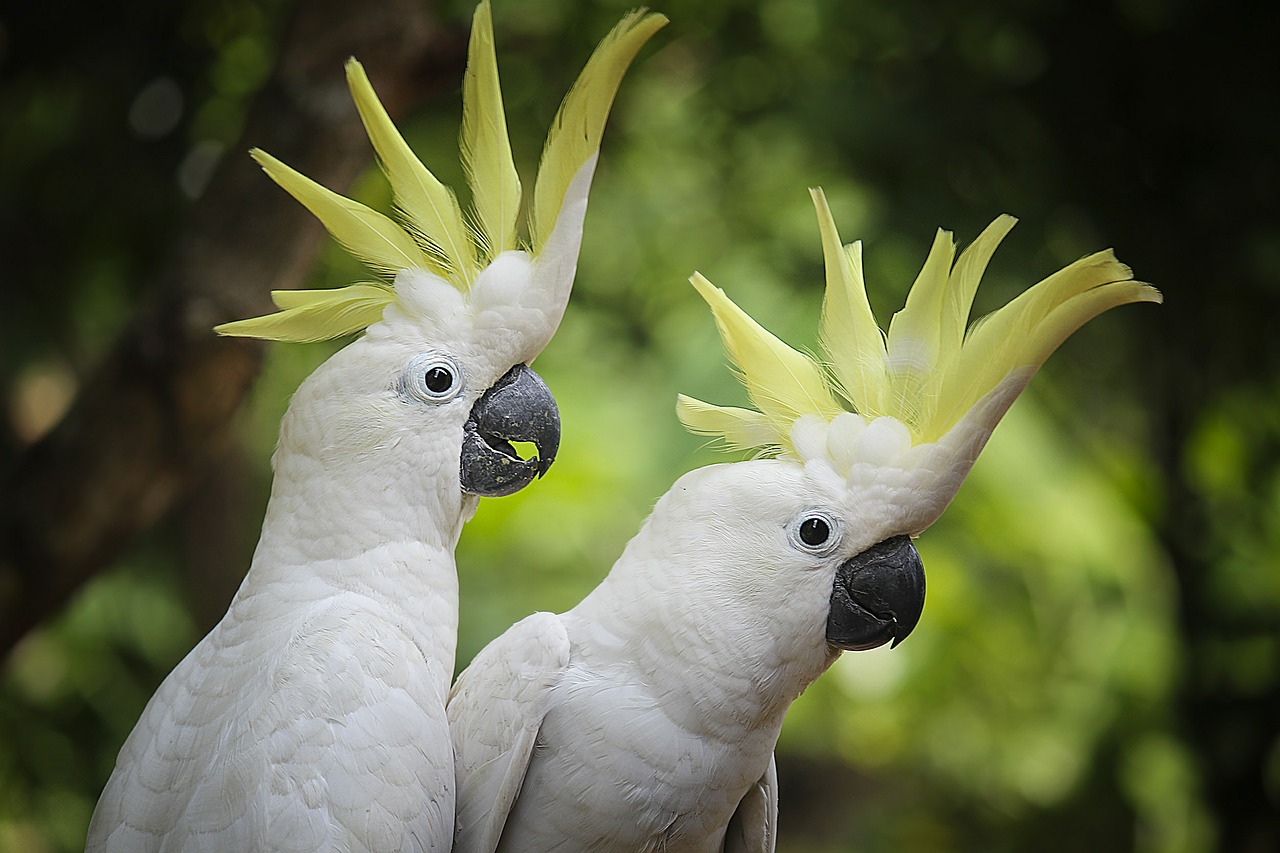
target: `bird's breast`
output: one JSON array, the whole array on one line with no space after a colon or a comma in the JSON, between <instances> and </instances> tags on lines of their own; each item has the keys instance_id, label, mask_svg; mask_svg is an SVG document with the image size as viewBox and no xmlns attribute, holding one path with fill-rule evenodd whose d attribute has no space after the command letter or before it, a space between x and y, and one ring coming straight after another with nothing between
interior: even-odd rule
<instances>
[{"instance_id":1,"label":"bird's breast","mask_svg":"<svg viewBox=\"0 0 1280 853\"><path fill-rule=\"evenodd\" d=\"M748 787L764 774L776 735L731 743L704 732L691 731L668 715L661 696L646 684L590 680L577 673L564 680L543 723L536 750L504 839L517 841L522 849L540 849L535 839L573 839L575 850L719 850L725 828Z\"/></svg>"}]
</instances>

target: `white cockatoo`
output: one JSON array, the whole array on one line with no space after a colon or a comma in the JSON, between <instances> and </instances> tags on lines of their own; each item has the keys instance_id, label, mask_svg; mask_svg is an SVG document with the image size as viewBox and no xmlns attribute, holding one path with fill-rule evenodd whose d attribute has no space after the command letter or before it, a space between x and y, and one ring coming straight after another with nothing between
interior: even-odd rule
<instances>
[{"instance_id":1,"label":"white cockatoo","mask_svg":"<svg viewBox=\"0 0 1280 853\"><path fill-rule=\"evenodd\" d=\"M692 281L709 306L756 410L718 407L681 396L677 410L686 427L744 449L767 449L776 457L702 467L678 479L600 585L568 613L530 615L484 649L458 679L448 706L458 777L457 853L568 851L773 851L778 792L772 754L788 706L844 651L899 643L916 625L924 604L924 569L911 540L936 520L954 496L1000 418L1047 357L1078 327L1112 306L1161 298L1106 251L1084 258L1039 283L965 333L966 322L979 277L1014 219L999 218L957 259L951 234L940 231L903 308L883 336L867 303L859 243L842 246L824 196L813 190L828 278L820 335L825 365L793 349L766 331L700 275Z\"/></svg>"},{"instance_id":2,"label":"white cockatoo","mask_svg":"<svg viewBox=\"0 0 1280 853\"><path fill-rule=\"evenodd\" d=\"M454 195L420 163L394 127L356 60L346 67L351 93L391 186L403 225L327 190L259 150L253 153L268 175L312 211L341 243L393 282L356 284L335 290L274 293L279 313L218 327L223 334L289 341L319 341L367 328L367 333L331 357L302 384L287 409L273 462L274 483L254 561L226 616L161 684L125 745L94 814L88 836L89 851L448 851L452 843L455 777L444 706L454 668L458 609L454 547L480 496L511 494L545 472L557 452L560 425L553 397L528 365L552 338L569 298L601 135L621 78L641 46L666 20L642 11L627 15L600 44L562 105L547 139L533 195L529 241L516 242L521 191L507 138L487 3L475 15L463 88L462 156L475 208L465 218ZM509 442L532 442L537 456L522 460Z\"/></svg>"}]
</instances>

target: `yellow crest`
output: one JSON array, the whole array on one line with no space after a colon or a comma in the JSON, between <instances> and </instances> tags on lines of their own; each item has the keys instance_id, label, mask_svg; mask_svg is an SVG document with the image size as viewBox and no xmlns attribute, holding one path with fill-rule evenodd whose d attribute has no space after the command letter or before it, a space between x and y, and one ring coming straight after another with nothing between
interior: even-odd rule
<instances>
[{"instance_id":1,"label":"yellow crest","mask_svg":"<svg viewBox=\"0 0 1280 853\"><path fill-rule=\"evenodd\" d=\"M475 208L465 217L453 191L436 179L406 144L377 97L359 61L347 61L347 80L359 114L392 189L399 222L323 187L261 150L250 152L267 174L313 213L336 240L375 271L392 278L401 269L424 269L467 292L479 273L502 252L516 248L521 187L511 153L499 83L489 2L484 0L475 11L463 88L463 117L460 138L461 155ZM668 19L639 9L626 15L598 46L558 111L545 145L533 198L528 251L536 258L550 236L572 179L599 148L602 132L622 76L641 47ZM358 331L381 318L382 309L396 298L392 287L362 283L303 296L280 291L272 293L280 312L216 326L218 334L300 342L322 340Z\"/></svg>"},{"instance_id":2,"label":"yellow crest","mask_svg":"<svg viewBox=\"0 0 1280 853\"><path fill-rule=\"evenodd\" d=\"M860 243L842 245L822 190L812 189L825 260L826 290L818 336L826 364L792 348L765 330L699 273L690 280L710 306L730 359L739 371L755 410L715 406L681 395L676 406L680 421L692 432L721 437L734 449L762 449L796 455L792 430L799 419L830 421L849 411L868 421L887 416L906 426L912 446L938 441L1013 371L1039 367L1066 338L1091 319L1113 307L1132 302L1161 302L1157 289L1133 279L1131 271L1108 250L1087 256L1036 284L1003 307L966 328L977 285L995 249L1016 221L1001 215L956 259L952 234L939 230L923 267L908 294L904 308L893 317L887 335L877 325L866 296Z\"/></svg>"}]
</instances>

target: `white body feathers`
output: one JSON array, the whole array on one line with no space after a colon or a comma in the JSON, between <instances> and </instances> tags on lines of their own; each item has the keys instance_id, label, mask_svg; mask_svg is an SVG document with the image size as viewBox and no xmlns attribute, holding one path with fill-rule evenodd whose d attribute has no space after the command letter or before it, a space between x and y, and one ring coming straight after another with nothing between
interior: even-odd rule
<instances>
[{"instance_id":1,"label":"white body feathers","mask_svg":"<svg viewBox=\"0 0 1280 853\"><path fill-rule=\"evenodd\" d=\"M804 512L819 506L849 514L839 478L786 461L765 460L699 469L682 477L664 497L603 582L575 608L560 616L536 613L485 648L458 680L448 706L460 782L456 851L772 851L776 828L776 781L771 764L774 746L788 706L836 657L822 636L835 568L842 559L877 541L878 530L846 528L839 548L821 556L799 551L789 535Z\"/></svg>"},{"instance_id":2,"label":"white body feathers","mask_svg":"<svg viewBox=\"0 0 1280 853\"><path fill-rule=\"evenodd\" d=\"M367 337L335 355L299 388L285 420L275 461L273 490L255 559L226 616L161 685L122 751L90 827L89 850L447 850L453 807L450 762L441 757L448 740L443 704L453 666L457 617L457 580L452 554L462 526L478 499L464 496L456 483L462 416L483 387L432 410L404 399L395 389L396 365L426 342L397 340L389 328L375 327ZM457 292L437 282L439 295Z\"/></svg>"}]
</instances>

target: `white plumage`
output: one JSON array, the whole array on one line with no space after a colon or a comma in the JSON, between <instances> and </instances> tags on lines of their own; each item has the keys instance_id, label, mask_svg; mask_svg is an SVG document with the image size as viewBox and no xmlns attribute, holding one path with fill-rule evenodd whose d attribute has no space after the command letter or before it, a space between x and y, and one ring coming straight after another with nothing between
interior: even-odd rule
<instances>
[{"instance_id":1,"label":"white plumage","mask_svg":"<svg viewBox=\"0 0 1280 853\"><path fill-rule=\"evenodd\" d=\"M450 316L452 335L432 331L416 317L390 316L324 364L297 390L282 427L271 498L254 561L227 614L162 684L123 749L91 825L89 849L116 850L445 850L439 829L451 823L451 767L439 754L447 735L442 709L456 642L456 577L453 552L462 524L477 502L457 485L463 424L477 399L510 365L464 354L475 329ZM461 390L447 403L424 403L398 389L403 370L420 352L451 352L462 367ZM460 305L458 292L442 282L404 273L399 286L403 298L413 288Z\"/></svg>"},{"instance_id":2,"label":"white plumage","mask_svg":"<svg viewBox=\"0 0 1280 853\"><path fill-rule=\"evenodd\" d=\"M123 749L95 814L89 837L90 850L447 850L453 809L452 773L443 705L453 666L457 622L457 583L453 551L464 522L476 508L477 496L463 493L458 476L464 423L480 398L511 365L500 347L476 348L474 341L493 336L501 306L473 315L480 293L466 303L456 289L424 273L404 272L397 283L398 304L364 336L331 358L299 387L282 426L271 498L253 563L226 616L161 685ZM440 402L421 400L403 386L418 356L446 354L458 368L456 394ZM430 305L431 314L409 313Z\"/></svg>"},{"instance_id":3,"label":"white plumage","mask_svg":"<svg viewBox=\"0 0 1280 853\"><path fill-rule=\"evenodd\" d=\"M879 529L855 527L850 502L839 480L785 460L761 460L699 469L678 479L599 587L565 615L534 614L486 647L457 681L449 706L459 781L456 851L760 851L773 849L777 791L771 756L787 707L835 658L823 634L836 568L846 559L878 541ZM814 509L848 518L840 547L822 556L793 546L790 534Z\"/></svg>"}]
</instances>

